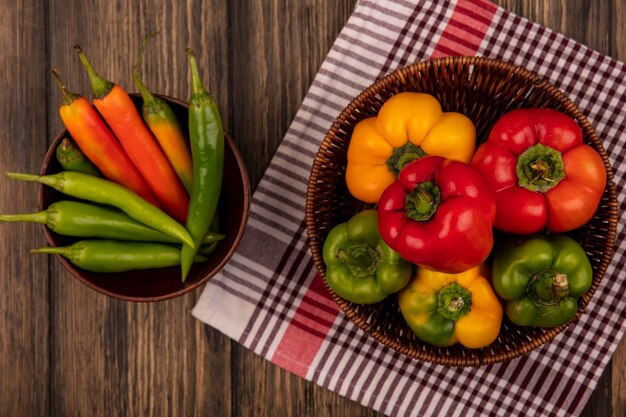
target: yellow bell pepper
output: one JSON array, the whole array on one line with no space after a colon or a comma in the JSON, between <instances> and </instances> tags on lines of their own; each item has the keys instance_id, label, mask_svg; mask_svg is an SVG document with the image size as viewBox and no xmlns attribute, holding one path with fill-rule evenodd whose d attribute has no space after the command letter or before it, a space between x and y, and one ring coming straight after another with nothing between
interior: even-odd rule
<instances>
[{"instance_id":1,"label":"yellow bell pepper","mask_svg":"<svg viewBox=\"0 0 626 417\"><path fill-rule=\"evenodd\" d=\"M459 274L448 274L419 268L415 278L399 295L399 303L401 312L409 326L420 340L438 346L449 346L457 342L469 348L480 348L491 344L497 337L500 331L503 314L503 309L490 284L488 268L484 264Z\"/></svg>"},{"instance_id":2,"label":"yellow bell pepper","mask_svg":"<svg viewBox=\"0 0 626 417\"><path fill-rule=\"evenodd\" d=\"M399 171L411 161L425 155L436 155L469 163L475 150L476 134L475 127L469 118L459 113L442 111L440 103L433 96L424 93L404 92L394 96L384 103L376 117L364 119L355 126L347 152L346 182L350 193L359 200L371 203L376 203L385 189L395 180Z\"/></svg>"}]
</instances>

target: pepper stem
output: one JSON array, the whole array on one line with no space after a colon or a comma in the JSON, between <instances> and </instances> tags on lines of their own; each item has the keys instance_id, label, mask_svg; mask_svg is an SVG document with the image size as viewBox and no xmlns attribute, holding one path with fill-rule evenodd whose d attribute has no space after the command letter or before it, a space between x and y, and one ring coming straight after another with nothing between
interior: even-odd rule
<instances>
[{"instance_id":1,"label":"pepper stem","mask_svg":"<svg viewBox=\"0 0 626 417\"><path fill-rule=\"evenodd\" d=\"M557 185L565 176L564 165L562 157L560 152L552 148L538 143L524 151L518 158L516 170L519 185L531 191L536 191L544 193Z\"/></svg>"},{"instance_id":2,"label":"pepper stem","mask_svg":"<svg viewBox=\"0 0 626 417\"><path fill-rule=\"evenodd\" d=\"M12 179L34 182L39 182L41 177L37 175L21 173L9 172L5 172L6 176Z\"/></svg>"},{"instance_id":3,"label":"pepper stem","mask_svg":"<svg viewBox=\"0 0 626 417\"><path fill-rule=\"evenodd\" d=\"M107 95L113 88L115 84L98 74L92 66L85 55L80 46L77 43L74 47L78 54L81 62L85 68L88 74L93 93L95 98L100 99Z\"/></svg>"},{"instance_id":4,"label":"pepper stem","mask_svg":"<svg viewBox=\"0 0 626 417\"><path fill-rule=\"evenodd\" d=\"M466 289L457 283L453 282L445 286L437 292L438 306L438 313L446 318L456 321L471 311L472 301L472 294Z\"/></svg>"},{"instance_id":5,"label":"pepper stem","mask_svg":"<svg viewBox=\"0 0 626 417\"><path fill-rule=\"evenodd\" d=\"M207 92L202 82L197 65L195 54L191 48L186 48L186 54L188 55L191 72L192 80L192 95L206 94Z\"/></svg>"},{"instance_id":6,"label":"pepper stem","mask_svg":"<svg viewBox=\"0 0 626 417\"><path fill-rule=\"evenodd\" d=\"M146 45L147 45L148 41L155 37L160 32L154 32L143 38L143 39L139 54L137 61L133 67L132 72L133 79L144 101L144 105L153 105L157 102L157 98L150 92L145 84L141 78L140 73L140 68L142 61Z\"/></svg>"},{"instance_id":7,"label":"pepper stem","mask_svg":"<svg viewBox=\"0 0 626 417\"><path fill-rule=\"evenodd\" d=\"M386 164L388 168L394 175L397 178L402 169L411 162L427 155L422 148L408 141L407 143L394 149L392 155L387 159Z\"/></svg>"},{"instance_id":8,"label":"pepper stem","mask_svg":"<svg viewBox=\"0 0 626 417\"><path fill-rule=\"evenodd\" d=\"M375 273L382 258L380 253L366 244L357 244L344 249L338 250L336 257L341 260L355 277L362 278L373 275Z\"/></svg>"},{"instance_id":9,"label":"pepper stem","mask_svg":"<svg viewBox=\"0 0 626 417\"><path fill-rule=\"evenodd\" d=\"M0 215L0 221L7 222L29 222L43 224L48 224L48 214L46 210L33 213L16 214L10 215Z\"/></svg>"},{"instance_id":10,"label":"pepper stem","mask_svg":"<svg viewBox=\"0 0 626 417\"><path fill-rule=\"evenodd\" d=\"M23 181L36 182L46 185L50 186L60 191L63 187L63 183L62 179L59 174L48 175L46 176L41 176L29 174L9 172L6 172L5 175L10 178Z\"/></svg>"},{"instance_id":11,"label":"pepper stem","mask_svg":"<svg viewBox=\"0 0 626 417\"><path fill-rule=\"evenodd\" d=\"M70 92L66 86L61 79L60 74L57 68L52 68L51 71L60 90L63 96L63 100L62 105L69 105L80 97L78 94Z\"/></svg>"},{"instance_id":12,"label":"pepper stem","mask_svg":"<svg viewBox=\"0 0 626 417\"><path fill-rule=\"evenodd\" d=\"M81 252L83 251L83 247L75 244L70 246L64 247L44 247L32 249L30 252L32 254L45 254L60 255L66 258L71 262L76 264L81 256Z\"/></svg>"},{"instance_id":13,"label":"pepper stem","mask_svg":"<svg viewBox=\"0 0 626 417\"><path fill-rule=\"evenodd\" d=\"M540 272L534 275L529 283L526 291L529 298L536 306L554 306L569 295L569 280L567 275L549 269Z\"/></svg>"},{"instance_id":14,"label":"pepper stem","mask_svg":"<svg viewBox=\"0 0 626 417\"><path fill-rule=\"evenodd\" d=\"M427 221L434 215L441 201L441 195L439 187L431 181L426 181L416 185L412 192L407 194L405 201L405 210L406 216L417 221Z\"/></svg>"},{"instance_id":15,"label":"pepper stem","mask_svg":"<svg viewBox=\"0 0 626 417\"><path fill-rule=\"evenodd\" d=\"M40 248L36 248L31 250L30 253L33 254L41 253L46 254L56 254L65 256L65 255L71 250L65 247L42 247Z\"/></svg>"}]
</instances>

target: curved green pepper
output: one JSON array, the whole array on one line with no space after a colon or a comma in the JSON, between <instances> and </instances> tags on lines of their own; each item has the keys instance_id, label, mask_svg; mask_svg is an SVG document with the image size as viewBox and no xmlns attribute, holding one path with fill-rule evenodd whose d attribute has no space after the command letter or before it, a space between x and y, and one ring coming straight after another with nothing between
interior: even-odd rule
<instances>
[{"instance_id":1,"label":"curved green pepper","mask_svg":"<svg viewBox=\"0 0 626 417\"><path fill-rule=\"evenodd\" d=\"M583 248L574 240L566 236L556 236L551 238L541 237L533 237L523 242L506 248L495 256L493 267L493 286L497 293L506 301L505 310L506 315L513 323L521 326L554 327L567 323L575 316L578 308L577 299L590 288L593 277L591 264Z\"/></svg>"},{"instance_id":2,"label":"curved green pepper","mask_svg":"<svg viewBox=\"0 0 626 417\"><path fill-rule=\"evenodd\" d=\"M332 290L345 299L358 304L372 304L382 301L387 295L397 292L406 286L411 278L413 269L411 264L403 259L382 240L378 230L378 218L376 210L365 210L352 217L348 222L337 225L329 233L323 246L323 258L327 268L325 276L326 281Z\"/></svg>"}]
</instances>

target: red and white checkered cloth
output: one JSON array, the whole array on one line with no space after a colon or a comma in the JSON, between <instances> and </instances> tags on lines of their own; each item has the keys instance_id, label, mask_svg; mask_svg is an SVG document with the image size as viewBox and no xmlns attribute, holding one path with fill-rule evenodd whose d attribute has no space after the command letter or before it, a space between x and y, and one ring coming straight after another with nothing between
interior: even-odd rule
<instances>
[{"instance_id":1,"label":"red and white checkered cloth","mask_svg":"<svg viewBox=\"0 0 626 417\"><path fill-rule=\"evenodd\" d=\"M331 49L253 197L248 228L237 252L220 274L208 282L192 314L282 368L385 414L396 416L570 416L580 414L626 328L626 305L622 300L626 291L624 217L619 220L617 252L606 276L580 320L549 343L527 355L507 363L473 368L451 368L412 360L376 342L350 322L330 298L314 268L306 242L304 217L307 180L316 152L332 122L352 98L378 78L402 66L434 57L450 55L479 55L511 61L547 78L579 105L599 134L614 166L619 197L620 212L624 212L626 121L626 69L624 64L600 54L553 31L519 17L484 0L463 0L451 1L361 0Z\"/></svg>"}]
</instances>

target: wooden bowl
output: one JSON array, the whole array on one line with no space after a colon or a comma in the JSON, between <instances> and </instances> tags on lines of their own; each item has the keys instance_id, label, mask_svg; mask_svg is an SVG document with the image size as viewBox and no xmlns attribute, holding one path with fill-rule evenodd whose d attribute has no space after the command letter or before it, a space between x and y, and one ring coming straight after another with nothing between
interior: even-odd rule
<instances>
[{"instance_id":1,"label":"wooden bowl","mask_svg":"<svg viewBox=\"0 0 626 417\"><path fill-rule=\"evenodd\" d=\"M328 131L316 156L309 179L306 201L306 224L310 248L317 270L324 277L325 267L322 257L322 247L327 234L336 224L347 221L351 216L369 206L353 198L348 191L345 182L346 154L354 126L364 118L375 116L385 101L395 94L407 91L430 93L437 98L445 111L455 111L467 115L475 124L477 132L477 146L485 141L494 122L509 110L525 107L545 107L560 110L575 119L582 129L585 141L601 155L607 171L607 185L598 209L593 218L587 225L568 234L584 247L593 266L594 276L591 289L579 299L578 319L585 311L585 307L598 287L613 255L617 223L616 187L613 181L613 174L606 152L592 126L576 105L554 86L534 73L510 63L479 57L449 57L422 62L399 69L377 81L354 99L341 113ZM434 363L455 366L472 366L506 361L527 353L551 340L568 325L547 329L515 326L505 319L499 336L495 342L483 349L470 349L457 344L450 347L436 347L419 341L402 318L395 295L376 305L357 305L340 297L327 287L337 304L356 325L381 343L407 356Z\"/></svg>"},{"instance_id":2,"label":"wooden bowl","mask_svg":"<svg viewBox=\"0 0 626 417\"><path fill-rule=\"evenodd\" d=\"M250 196L250 183L244 162L234 142L229 136L225 135L225 153L223 182L218 210L222 233L227 237L219 243L216 250L206 262L193 265L184 285L181 281L180 267L174 267L131 271L120 273L95 273L83 270L73 265L61 256L57 255L58 259L68 271L84 284L101 293L117 299L138 302L151 302L169 299L183 295L203 285L225 265L236 249L242 237L248 215ZM56 137L49 148L42 165L40 175L51 174L63 170L55 157L55 149L64 137L72 137L65 128ZM159 96L168 102L181 124L183 131L187 131L187 102L170 97ZM39 186L39 210L47 208L52 202L69 198L47 186ZM44 232L47 240L51 246L65 246L79 239L58 235L44 226ZM131 97L138 108L141 102L141 95L131 93Z\"/></svg>"}]
</instances>

